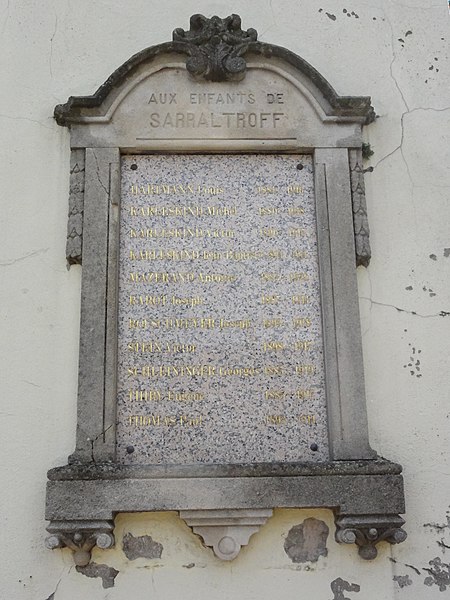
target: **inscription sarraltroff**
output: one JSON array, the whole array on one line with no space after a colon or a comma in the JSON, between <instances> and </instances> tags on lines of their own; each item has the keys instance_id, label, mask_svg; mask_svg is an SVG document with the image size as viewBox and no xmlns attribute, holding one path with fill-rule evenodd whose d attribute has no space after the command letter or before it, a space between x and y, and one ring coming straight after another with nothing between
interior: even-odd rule
<instances>
[{"instance_id":1,"label":"inscription sarraltroff","mask_svg":"<svg viewBox=\"0 0 450 600\"><path fill-rule=\"evenodd\" d=\"M328 456L319 286L312 164L310 156L170 156L125 156L122 161L122 181L119 310L118 453L121 462L132 464L295 461L302 460L324 460ZM177 97L155 97L154 104L176 104ZM197 99L208 105L217 97ZM251 103L249 95L241 101Z\"/></svg>"},{"instance_id":2,"label":"inscription sarraltroff","mask_svg":"<svg viewBox=\"0 0 450 600\"><path fill-rule=\"evenodd\" d=\"M149 114L149 125L151 129L222 129L278 129L282 126L287 117L284 106L285 102L285 92L265 93L260 91L236 92L174 92L151 92L146 104L154 111Z\"/></svg>"}]
</instances>

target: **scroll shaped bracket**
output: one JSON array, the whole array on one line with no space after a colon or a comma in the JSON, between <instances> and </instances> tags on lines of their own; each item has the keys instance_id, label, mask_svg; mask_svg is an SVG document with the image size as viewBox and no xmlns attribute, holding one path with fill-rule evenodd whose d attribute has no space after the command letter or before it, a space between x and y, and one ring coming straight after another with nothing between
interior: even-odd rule
<instances>
[{"instance_id":1,"label":"scroll shaped bracket","mask_svg":"<svg viewBox=\"0 0 450 600\"><path fill-rule=\"evenodd\" d=\"M114 546L115 540L113 535L114 523L111 521L51 521L46 530L51 534L45 539L45 544L48 549L64 548L65 547L70 548L74 554L74 561L77 566L85 566L90 563L92 549L96 546L102 549L108 549Z\"/></svg>"},{"instance_id":2,"label":"scroll shaped bracket","mask_svg":"<svg viewBox=\"0 0 450 600\"><path fill-rule=\"evenodd\" d=\"M241 30L241 19L238 15L233 14L223 19L217 16L207 18L200 14L194 14L190 20L190 30L186 31L181 28L175 29L173 33L173 41L183 44L183 51L190 56L186 62L186 67L189 73L195 77L211 81L239 81L244 78L247 65L243 56L251 43L257 40L257 31L251 28L246 31Z\"/></svg>"},{"instance_id":3,"label":"scroll shaped bracket","mask_svg":"<svg viewBox=\"0 0 450 600\"><path fill-rule=\"evenodd\" d=\"M250 538L273 514L272 509L257 509L251 510L234 509L230 510L180 510L180 516L194 532L202 538L206 546L211 547L218 558L229 561L234 559L239 553L242 547L248 544Z\"/></svg>"},{"instance_id":4,"label":"scroll shaped bracket","mask_svg":"<svg viewBox=\"0 0 450 600\"><path fill-rule=\"evenodd\" d=\"M378 553L376 546L380 541L386 541L392 544L397 544L406 540L407 536L406 532L401 528L405 521L399 515L346 515L336 517L336 524L337 528L335 536L337 542L342 543L351 544L355 543L358 547L358 552L361 557L366 560L371 560L375 559Z\"/></svg>"}]
</instances>

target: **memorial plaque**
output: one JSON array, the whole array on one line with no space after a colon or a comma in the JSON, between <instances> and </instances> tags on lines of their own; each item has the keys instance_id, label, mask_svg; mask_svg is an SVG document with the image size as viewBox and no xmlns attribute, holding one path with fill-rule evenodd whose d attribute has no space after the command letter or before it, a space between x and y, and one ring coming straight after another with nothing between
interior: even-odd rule
<instances>
[{"instance_id":1,"label":"memorial plaque","mask_svg":"<svg viewBox=\"0 0 450 600\"><path fill-rule=\"evenodd\" d=\"M312 157L308 155L130 155L122 157L122 180L120 242L118 365L118 461L124 464L246 463L284 461L323 461L328 459L328 440L324 377L322 332Z\"/></svg>"},{"instance_id":2,"label":"memorial plaque","mask_svg":"<svg viewBox=\"0 0 450 600\"><path fill-rule=\"evenodd\" d=\"M367 266L370 258L369 232L364 191L361 127L376 118L369 97L340 96L310 64L287 49L258 41L255 29L242 30L239 15L207 18L196 13L190 20L190 30L174 29L172 41L144 49L118 68L92 96L72 97L54 110L57 123L70 128L71 160L67 260L82 265L80 345L76 448L67 465L50 470L47 492L48 548L72 547L77 565L87 565L92 547L109 548L114 544L114 517L120 513L176 510L221 560L231 560L276 508L328 508L334 510L337 542L358 544L361 557L373 560L379 540L397 544L407 537L402 529L404 506L401 467L379 457L369 445L355 264Z\"/></svg>"}]
</instances>

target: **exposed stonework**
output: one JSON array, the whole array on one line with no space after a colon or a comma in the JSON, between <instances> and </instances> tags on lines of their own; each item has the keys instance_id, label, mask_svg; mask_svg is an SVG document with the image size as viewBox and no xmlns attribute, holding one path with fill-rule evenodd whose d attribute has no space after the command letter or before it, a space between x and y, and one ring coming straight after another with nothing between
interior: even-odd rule
<instances>
[{"instance_id":1,"label":"exposed stonework","mask_svg":"<svg viewBox=\"0 0 450 600\"><path fill-rule=\"evenodd\" d=\"M291 528L286 538L284 545L284 549L286 553L291 559L293 563L317 562L320 556L327 556L328 552L326 545L329 532L329 528L323 521L312 518L308 518L302 523Z\"/></svg>"},{"instance_id":2,"label":"exposed stonework","mask_svg":"<svg viewBox=\"0 0 450 600\"><path fill-rule=\"evenodd\" d=\"M147 535L135 537L130 533L127 533L123 539L123 549L126 556L129 560L135 560L141 557L152 559L157 558L161 558L163 548L162 544L154 541L152 537Z\"/></svg>"},{"instance_id":3,"label":"exposed stonework","mask_svg":"<svg viewBox=\"0 0 450 600\"><path fill-rule=\"evenodd\" d=\"M407 586L412 585L412 581L410 577L407 575L399 575L393 577L393 581L397 583L400 588L403 588Z\"/></svg>"},{"instance_id":4,"label":"exposed stonework","mask_svg":"<svg viewBox=\"0 0 450 600\"><path fill-rule=\"evenodd\" d=\"M114 581L116 577L119 573L119 571L105 564L90 563L89 565L83 567L79 566L76 566L76 571L90 578L95 578L100 577L102 580L102 585L105 589L109 588L114 587Z\"/></svg>"},{"instance_id":5,"label":"exposed stonework","mask_svg":"<svg viewBox=\"0 0 450 600\"><path fill-rule=\"evenodd\" d=\"M331 582L330 586L334 596L331 600L352 600L343 594L345 592L356 592L356 593L360 591L360 586L354 583L350 583L345 580L341 578L337 578Z\"/></svg>"},{"instance_id":6,"label":"exposed stonework","mask_svg":"<svg viewBox=\"0 0 450 600\"><path fill-rule=\"evenodd\" d=\"M442 561L439 557L437 557L429 561L430 568L425 569L430 575L424 579L424 584L430 587L434 585L438 586L440 591L442 592L447 590L447 587L450 587L450 564L444 563Z\"/></svg>"}]
</instances>

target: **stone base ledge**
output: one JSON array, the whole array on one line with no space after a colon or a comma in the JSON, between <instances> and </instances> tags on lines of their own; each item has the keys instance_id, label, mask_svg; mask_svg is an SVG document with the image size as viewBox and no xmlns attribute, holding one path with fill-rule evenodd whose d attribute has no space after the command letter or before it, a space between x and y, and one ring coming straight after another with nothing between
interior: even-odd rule
<instances>
[{"instance_id":1,"label":"stone base ledge","mask_svg":"<svg viewBox=\"0 0 450 600\"><path fill-rule=\"evenodd\" d=\"M405 513L403 483L400 467L388 460L335 462L316 465L305 464L263 465L216 465L126 467L109 463L93 465L72 465L51 470L47 487L46 518L52 522L49 527L52 537L49 547L95 545L99 533L110 533L116 513L132 512L179 511L194 528L202 528L199 532L206 544L212 546L218 556L228 560L248 539L255 530L247 529L245 535L239 529L240 524L250 527L260 526L260 522L245 522L246 517L267 519L273 508L327 508L334 511L337 527L336 538L339 543L357 543L361 557L368 559L376 557L375 545L382 540L397 544L407 537L401 527L404 522L399 514ZM227 527L237 527L230 536ZM98 522L109 525L99 527Z\"/></svg>"}]
</instances>

